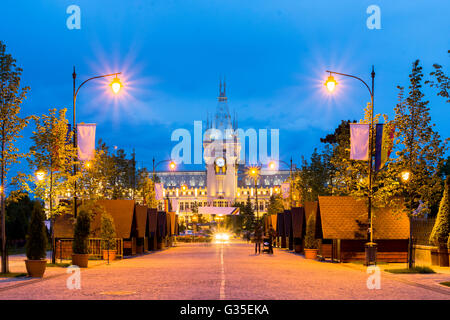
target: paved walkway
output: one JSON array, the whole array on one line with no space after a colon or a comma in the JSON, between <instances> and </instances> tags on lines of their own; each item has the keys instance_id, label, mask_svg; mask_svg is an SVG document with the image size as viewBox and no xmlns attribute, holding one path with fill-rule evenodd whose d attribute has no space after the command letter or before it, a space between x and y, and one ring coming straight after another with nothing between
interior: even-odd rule
<instances>
[{"instance_id":1,"label":"paved walkway","mask_svg":"<svg viewBox=\"0 0 450 320\"><path fill-rule=\"evenodd\" d=\"M118 261L108 265L97 262L95 266L81 271L81 289L68 289L66 283L69 276L64 268L50 268L43 280L11 279L0 278L0 299L187 299L369 299L450 299L450 288L444 287L437 283L450 280L450 274L412 275L394 275L381 271L380 289L367 289L368 276L364 267L351 264L336 264L307 260L302 256L277 248L274 255L254 255L250 244L235 242L229 244L182 244L170 249Z\"/></svg>"}]
</instances>

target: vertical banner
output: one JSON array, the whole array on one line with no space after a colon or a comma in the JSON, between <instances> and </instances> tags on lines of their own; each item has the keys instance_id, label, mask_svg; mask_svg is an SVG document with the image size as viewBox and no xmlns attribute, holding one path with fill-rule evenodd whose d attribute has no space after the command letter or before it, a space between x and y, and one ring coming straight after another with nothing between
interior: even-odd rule
<instances>
[{"instance_id":1,"label":"vertical banner","mask_svg":"<svg viewBox=\"0 0 450 320\"><path fill-rule=\"evenodd\" d=\"M79 161L88 161L94 159L95 147L95 140L96 124L77 124L77 136L78 156Z\"/></svg>"},{"instance_id":2,"label":"vertical banner","mask_svg":"<svg viewBox=\"0 0 450 320\"><path fill-rule=\"evenodd\" d=\"M155 192L155 199L159 201L159 200L163 200L163 183L156 183L154 184Z\"/></svg>"},{"instance_id":3,"label":"vertical banner","mask_svg":"<svg viewBox=\"0 0 450 320\"><path fill-rule=\"evenodd\" d=\"M350 123L350 140L351 144L350 157L351 160L369 160L369 124L358 124Z\"/></svg>"},{"instance_id":4,"label":"vertical banner","mask_svg":"<svg viewBox=\"0 0 450 320\"><path fill-rule=\"evenodd\" d=\"M392 150L392 141L394 137L394 132L395 130L393 126L390 131L382 124L376 124L375 152L375 170L378 171L384 167L384 165L387 161Z\"/></svg>"},{"instance_id":5,"label":"vertical banner","mask_svg":"<svg viewBox=\"0 0 450 320\"><path fill-rule=\"evenodd\" d=\"M289 182L285 182L281 184L281 188L282 198L285 199L289 198L290 194L290 184Z\"/></svg>"}]
</instances>

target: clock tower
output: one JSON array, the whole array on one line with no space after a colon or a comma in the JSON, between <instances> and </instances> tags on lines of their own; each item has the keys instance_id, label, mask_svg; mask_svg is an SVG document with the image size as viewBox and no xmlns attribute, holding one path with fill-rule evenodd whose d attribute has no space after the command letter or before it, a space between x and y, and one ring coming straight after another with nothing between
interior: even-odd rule
<instances>
[{"instance_id":1,"label":"clock tower","mask_svg":"<svg viewBox=\"0 0 450 320\"><path fill-rule=\"evenodd\" d=\"M218 102L215 115L212 123L207 122L207 132L203 144L207 175L207 197L209 206L213 206L214 200L223 199L222 203L226 201L226 206L230 206L235 201L237 190L237 161L239 160L240 148L239 138L235 132L236 128L235 120L232 124L230 113L228 109L226 91L226 84L224 81L223 87L220 81Z\"/></svg>"}]
</instances>

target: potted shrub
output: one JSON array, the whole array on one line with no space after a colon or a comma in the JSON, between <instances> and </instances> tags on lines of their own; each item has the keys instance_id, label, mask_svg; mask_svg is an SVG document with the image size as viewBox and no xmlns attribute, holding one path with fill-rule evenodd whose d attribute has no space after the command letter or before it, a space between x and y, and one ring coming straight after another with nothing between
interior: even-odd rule
<instances>
[{"instance_id":1,"label":"potted shrub","mask_svg":"<svg viewBox=\"0 0 450 320\"><path fill-rule=\"evenodd\" d=\"M307 223L304 248L305 256L306 259L316 259L318 250L318 244L316 239L315 238L315 218L313 214L312 213L308 219Z\"/></svg>"},{"instance_id":2,"label":"potted shrub","mask_svg":"<svg viewBox=\"0 0 450 320\"><path fill-rule=\"evenodd\" d=\"M26 268L29 276L42 278L45 272L47 260L46 259L46 249L48 240L47 237L46 227L44 223L44 219L42 207L39 201L35 201L32 211L30 223L26 240L26 254L27 258L25 261Z\"/></svg>"},{"instance_id":3,"label":"potted shrub","mask_svg":"<svg viewBox=\"0 0 450 320\"><path fill-rule=\"evenodd\" d=\"M433 228L432 232L430 236L430 242L438 246L439 266L449 266L449 256L447 246L450 230L450 206L449 195L450 177L447 177L445 183L444 193L440 203L439 209L435 224Z\"/></svg>"},{"instance_id":4,"label":"potted shrub","mask_svg":"<svg viewBox=\"0 0 450 320\"><path fill-rule=\"evenodd\" d=\"M84 208L80 208L76 221L74 229L74 237L72 249L73 252L72 257L72 264L84 268L88 267L89 250L89 246L90 224L91 220L89 211Z\"/></svg>"},{"instance_id":5,"label":"potted shrub","mask_svg":"<svg viewBox=\"0 0 450 320\"><path fill-rule=\"evenodd\" d=\"M114 221L111 215L107 213L103 213L101 216L101 234L103 254L103 259L108 261L116 259L116 235Z\"/></svg>"}]
</instances>

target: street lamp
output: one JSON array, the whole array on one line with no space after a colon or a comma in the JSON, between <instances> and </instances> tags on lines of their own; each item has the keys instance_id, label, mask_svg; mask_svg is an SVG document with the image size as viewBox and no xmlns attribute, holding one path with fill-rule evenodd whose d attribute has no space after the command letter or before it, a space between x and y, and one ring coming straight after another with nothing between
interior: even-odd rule
<instances>
[{"instance_id":1,"label":"street lamp","mask_svg":"<svg viewBox=\"0 0 450 320\"><path fill-rule=\"evenodd\" d=\"M409 217L410 227L409 225L410 230L408 248L408 267L409 269L413 268L414 264L413 253L413 241L412 216L412 212L407 216ZM405 169L400 173L400 177L401 181L405 184L410 182L412 175L411 171L409 169ZM410 210L412 210L413 201L412 196L410 193L409 197L410 203Z\"/></svg>"},{"instance_id":2,"label":"street lamp","mask_svg":"<svg viewBox=\"0 0 450 320\"><path fill-rule=\"evenodd\" d=\"M45 172L43 170L39 170L35 172L35 176L38 181L42 181L45 177Z\"/></svg>"},{"instance_id":3,"label":"street lamp","mask_svg":"<svg viewBox=\"0 0 450 320\"><path fill-rule=\"evenodd\" d=\"M370 250L366 252L366 264L371 264L372 261L368 261L376 258L376 246L373 242L373 216L371 212L373 190L372 189L372 180L373 138L374 99L374 81L375 75L374 68L372 65L371 80L371 87L363 80L361 78L348 74L325 70L330 74L325 84L329 92L333 92L337 85L337 82L331 74L339 75L356 79L360 81L365 85L369 92L371 100L370 126L369 131L369 157L368 170L369 176L368 209L368 217L370 221L369 237L368 247L365 248Z\"/></svg>"},{"instance_id":4,"label":"street lamp","mask_svg":"<svg viewBox=\"0 0 450 320\"><path fill-rule=\"evenodd\" d=\"M73 132L74 130L73 146L76 151L77 146L77 138L76 115L76 101L78 93L81 87L86 83L91 80L108 77L115 76L114 80L110 84L112 90L116 95L120 90L123 85L117 76L122 73L121 72L91 77L83 82L76 89L76 77L77 75L75 71L75 67L74 66L72 75L73 79ZM74 216L76 219L77 213L77 200L76 185L76 181L74 184ZM74 163L74 176L77 172L77 167Z\"/></svg>"},{"instance_id":5,"label":"street lamp","mask_svg":"<svg viewBox=\"0 0 450 320\"><path fill-rule=\"evenodd\" d=\"M279 160L273 160L269 162L268 166L270 170L276 170L278 166L277 166L276 162L281 163L289 167L290 169L289 177L290 189L290 196L289 194L290 200L290 204L291 208L294 206L293 201L293 179L292 175L293 169L292 158L291 156L290 163L291 164L286 163L285 161Z\"/></svg>"},{"instance_id":6,"label":"street lamp","mask_svg":"<svg viewBox=\"0 0 450 320\"><path fill-rule=\"evenodd\" d=\"M170 171L174 171L175 170L177 166L176 162L171 159L162 160L155 164L155 158L153 158L152 163L153 163L152 167L153 177L153 182L155 182L156 178L156 171L155 171L158 166L159 165L163 163L169 162L168 167Z\"/></svg>"},{"instance_id":7,"label":"street lamp","mask_svg":"<svg viewBox=\"0 0 450 320\"><path fill-rule=\"evenodd\" d=\"M260 166L251 166L247 167L247 176L248 176L254 179L255 189L255 194L256 212L257 214L256 215L257 221L259 218L259 211L258 196L258 192L257 181L260 175Z\"/></svg>"},{"instance_id":8,"label":"street lamp","mask_svg":"<svg viewBox=\"0 0 450 320\"><path fill-rule=\"evenodd\" d=\"M331 74L330 72L330 75L325 83L326 86L329 92L333 92L337 84L337 82Z\"/></svg>"}]
</instances>

